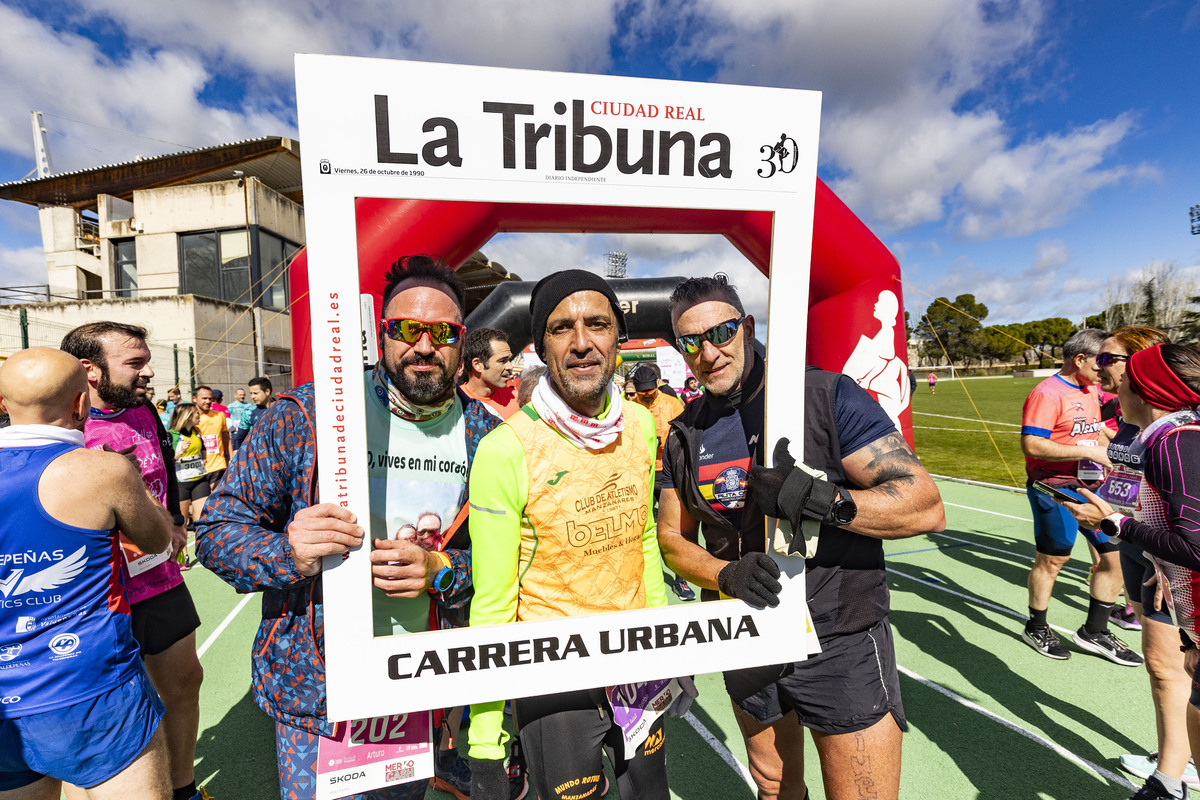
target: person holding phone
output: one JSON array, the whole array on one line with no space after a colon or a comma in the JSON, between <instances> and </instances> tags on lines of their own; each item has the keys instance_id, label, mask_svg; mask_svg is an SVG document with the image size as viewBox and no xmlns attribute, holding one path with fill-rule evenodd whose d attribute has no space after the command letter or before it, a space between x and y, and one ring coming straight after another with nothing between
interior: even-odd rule
<instances>
[{"instance_id":1,"label":"person holding phone","mask_svg":"<svg viewBox=\"0 0 1200 800\"><path fill-rule=\"evenodd\" d=\"M1200 659L1195 646L1200 639L1196 597L1200 584L1200 505L1195 498L1200 487L1200 379L1200 353L1193 347L1162 343L1130 355L1118 391L1123 417L1141 429L1130 450L1142 454L1144 471L1133 515L1123 513L1102 497L1082 489L1087 504L1069 503L1063 506L1083 526L1098 526L1107 535L1140 548L1151 556L1159 579L1170 588L1166 594L1172 614L1185 635L1186 650L1185 669L1193 674L1192 691L1186 714L1193 757L1200 752L1200 695L1195 676ZM1137 798L1183 797L1182 792L1138 793Z\"/></svg>"},{"instance_id":2,"label":"person holding phone","mask_svg":"<svg viewBox=\"0 0 1200 800\"><path fill-rule=\"evenodd\" d=\"M1142 657L1128 648L1108 630L1108 619L1121 586L1120 560L1117 546L1095 530L1080 527L1059 503L1033 486L1038 481L1053 487L1072 486L1100 487L1112 465L1107 455L1108 430L1101 419L1097 357L1108 333L1097 329L1085 329L1074 334L1063 346L1063 365L1059 372L1041 382L1028 397L1023 408L1021 447L1026 458L1027 494L1033 511L1036 558L1028 577L1029 618L1020 638L1044 656L1065 661L1071 654L1047 623L1048 605L1057 576L1070 557L1078 534L1082 534L1097 559L1089 579L1089 606L1085 622L1072 636L1078 647L1127 667L1142 664Z\"/></svg>"}]
</instances>

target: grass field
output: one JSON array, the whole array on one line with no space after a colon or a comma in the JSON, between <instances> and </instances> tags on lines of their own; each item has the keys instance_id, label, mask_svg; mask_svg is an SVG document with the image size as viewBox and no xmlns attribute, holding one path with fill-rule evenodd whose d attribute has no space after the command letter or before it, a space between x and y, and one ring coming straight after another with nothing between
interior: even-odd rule
<instances>
[{"instance_id":1,"label":"grass field","mask_svg":"<svg viewBox=\"0 0 1200 800\"><path fill-rule=\"evenodd\" d=\"M1024 378L998 377L938 382L936 394L931 395L926 385L920 385L912 400L914 437L917 453L929 471L935 474L981 481L1006 486L1024 486L1024 457L1020 449L1021 411L1025 398L1042 378Z\"/></svg>"}]
</instances>

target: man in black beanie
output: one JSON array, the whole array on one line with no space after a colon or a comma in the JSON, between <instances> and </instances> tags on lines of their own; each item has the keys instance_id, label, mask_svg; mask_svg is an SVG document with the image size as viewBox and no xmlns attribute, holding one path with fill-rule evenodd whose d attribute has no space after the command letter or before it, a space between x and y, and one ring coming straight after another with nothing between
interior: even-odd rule
<instances>
[{"instance_id":1,"label":"man in black beanie","mask_svg":"<svg viewBox=\"0 0 1200 800\"><path fill-rule=\"evenodd\" d=\"M475 591L471 611L471 625L489 625L661 606L667 603L652 507L657 432L651 414L638 403L626 401L612 381L620 342L626 338L623 314L613 289L599 275L572 269L545 278L534 288L530 304L534 345L547 370L528 403L481 441L469 478ZM622 796L650 800L668 800L662 719L653 721L646 739L634 748L625 747L602 688L514 699L513 716L532 782L543 800L601 797L605 791L601 752L607 750ZM472 773L472 800L509 800L504 768L503 701L475 703L469 736ZM690 681L681 680L686 690L668 701L681 714L695 691Z\"/></svg>"}]
</instances>

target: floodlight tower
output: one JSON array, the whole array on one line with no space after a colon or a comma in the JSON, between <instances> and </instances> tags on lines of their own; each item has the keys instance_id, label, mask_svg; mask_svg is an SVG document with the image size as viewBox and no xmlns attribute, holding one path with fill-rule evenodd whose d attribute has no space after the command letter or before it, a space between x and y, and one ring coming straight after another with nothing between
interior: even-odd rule
<instances>
[{"instance_id":1,"label":"floodlight tower","mask_svg":"<svg viewBox=\"0 0 1200 800\"><path fill-rule=\"evenodd\" d=\"M613 251L608 251L605 255L606 263L605 278L627 278L627 263L628 257L625 251Z\"/></svg>"}]
</instances>

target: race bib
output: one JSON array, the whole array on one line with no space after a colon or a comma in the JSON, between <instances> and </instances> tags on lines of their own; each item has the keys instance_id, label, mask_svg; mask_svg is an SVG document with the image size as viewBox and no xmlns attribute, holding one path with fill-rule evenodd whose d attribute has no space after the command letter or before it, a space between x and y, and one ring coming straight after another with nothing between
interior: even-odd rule
<instances>
[{"instance_id":1,"label":"race bib","mask_svg":"<svg viewBox=\"0 0 1200 800\"><path fill-rule=\"evenodd\" d=\"M431 716L429 711L337 723L334 736L320 736L318 748L316 800L330 800L399 784L428 779L433 775L433 758Z\"/></svg>"},{"instance_id":2,"label":"race bib","mask_svg":"<svg viewBox=\"0 0 1200 800\"><path fill-rule=\"evenodd\" d=\"M1141 475L1136 472L1117 466L1102 486L1098 489L1097 494L1115 509L1130 516L1134 513L1141 483Z\"/></svg>"},{"instance_id":3,"label":"race bib","mask_svg":"<svg viewBox=\"0 0 1200 800\"><path fill-rule=\"evenodd\" d=\"M205 476L204 458L200 456L187 457L176 460L176 466L177 480L182 481L193 481Z\"/></svg>"},{"instance_id":4,"label":"race bib","mask_svg":"<svg viewBox=\"0 0 1200 800\"><path fill-rule=\"evenodd\" d=\"M201 437L204 449L207 454L216 454L219 450L219 435L215 434L210 434L208 435L202 435Z\"/></svg>"},{"instance_id":5,"label":"race bib","mask_svg":"<svg viewBox=\"0 0 1200 800\"><path fill-rule=\"evenodd\" d=\"M613 714L614 723L622 728L625 759L633 759L637 747L645 741L655 721L665 713L673 701L683 693L676 679L664 679L652 681L617 685L605 689Z\"/></svg>"},{"instance_id":6,"label":"race bib","mask_svg":"<svg viewBox=\"0 0 1200 800\"><path fill-rule=\"evenodd\" d=\"M133 577L143 573L169 560L171 556L171 545L169 544L166 550L161 553L153 554L147 554L140 550L122 535L121 542L121 551L124 558L129 576Z\"/></svg>"},{"instance_id":7,"label":"race bib","mask_svg":"<svg viewBox=\"0 0 1200 800\"><path fill-rule=\"evenodd\" d=\"M1086 459L1080 459L1077 463L1077 477L1080 481L1089 482L1095 482L1104 480L1105 476L1105 468L1102 464ZM1078 442L1078 446L1096 446L1096 442Z\"/></svg>"}]
</instances>

